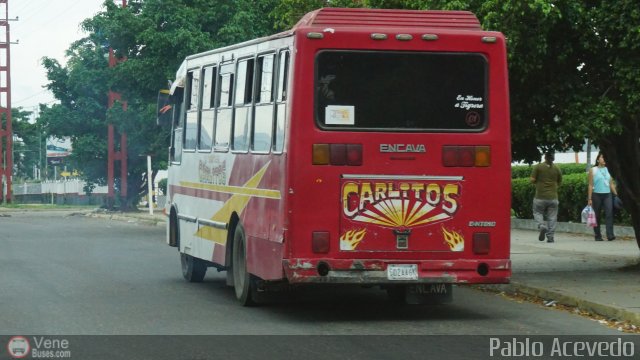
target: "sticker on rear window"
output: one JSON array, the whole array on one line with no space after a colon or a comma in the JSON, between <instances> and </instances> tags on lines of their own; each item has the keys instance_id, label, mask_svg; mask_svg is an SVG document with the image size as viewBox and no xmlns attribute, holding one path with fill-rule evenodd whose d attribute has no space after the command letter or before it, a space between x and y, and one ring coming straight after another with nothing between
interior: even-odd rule
<instances>
[{"instance_id":1,"label":"sticker on rear window","mask_svg":"<svg viewBox=\"0 0 640 360\"><path fill-rule=\"evenodd\" d=\"M325 111L325 124L330 125L355 125L354 112L354 106L349 106L327 105Z\"/></svg>"}]
</instances>

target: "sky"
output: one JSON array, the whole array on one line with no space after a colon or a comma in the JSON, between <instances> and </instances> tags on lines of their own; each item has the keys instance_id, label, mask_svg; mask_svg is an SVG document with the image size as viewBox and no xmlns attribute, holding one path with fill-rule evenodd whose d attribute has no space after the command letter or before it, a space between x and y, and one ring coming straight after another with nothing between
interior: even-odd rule
<instances>
[{"instance_id":1,"label":"sky","mask_svg":"<svg viewBox=\"0 0 640 360\"><path fill-rule=\"evenodd\" d=\"M102 5L105 0L8 0L8 19L14 19L18 16L18 21L10 21L10 42L19 44L12 44L10 49L11 81L11 104L13 108L20 107L28 111L35 111L40 103L53 104L55 100L52 94L43 87L47 84L46 72L40 61L44 57L56 58L61 64L66 64L65 52L69 47L71 43L87 35L80 29L79 25L84 19L92 17L97 13L103 10Z\"/></svg>"}]
</instances>

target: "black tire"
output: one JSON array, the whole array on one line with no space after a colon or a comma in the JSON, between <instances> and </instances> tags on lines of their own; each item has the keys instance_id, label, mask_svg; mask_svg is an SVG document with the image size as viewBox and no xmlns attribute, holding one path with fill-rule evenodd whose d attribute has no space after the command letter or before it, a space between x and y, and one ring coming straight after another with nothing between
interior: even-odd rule
<instances>
[{"instance_id":1,"label":"black tire","mask_svg":"<svg viewBox=\"0 0 640 360\"><path fill-rule=\"evenodd\" d=\"M255 305L254 297L256 289L255 279L253 277L247 270L246 252L246 239L243 227L239 222L236 226L233 239L232 264L232 268L234 288L236 297L242 306L248 306Z\"/></svg>"},{"instance_id":2,"label":"black tire","mask_svg":"<svg viewBox=\"0 0 640 360\"><path fill-rule=\"evenodd\" d=\"M179 236L176 217L173 213L170 218L169 229L169 246L176 247L180 248L179 247Z\"/></svg>"},{"instance_id":3,"label":"black tire","mask_svg":"<svg viewBox=\"0 0 640 360\"><path fill-rule=\"evenodd\" d=\"M202 260L194 257L188 254L180 253L182 272L184 279L190 282L202 282L204 278L206 273L207 267L206 263Z\"/></svg>"}]
</instances>

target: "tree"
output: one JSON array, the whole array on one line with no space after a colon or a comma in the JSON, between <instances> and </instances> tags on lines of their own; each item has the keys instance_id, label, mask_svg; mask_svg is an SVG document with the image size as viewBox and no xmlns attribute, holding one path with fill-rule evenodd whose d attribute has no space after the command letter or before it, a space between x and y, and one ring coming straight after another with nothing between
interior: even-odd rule
<instances>
[{"instance_id":1,"label":"tree","mask_svg":"<svg viewBox=\"0 0 640 360\"><path fill-rule=\"evenodd\" d=\"M33 177L33 169L35 165L40 169L42 157L45 155L45 141L41 127L38 123L31 123L30 120L33 113L19 108L12 108L12 130L16 140L13 144L13 151L15 172L16 178L28 179Z\"/></svg>"},{"instance_id":2,"label":"tree","mask_svg":"<svg viewBox=\"0 0 640 360\"><path fill-rule=\"evenodd\" d=\"M49 81L47 87L61 103L41 109L42 121L53 135L71 137L74 150L69 160L76 165L89 185L106 183L107 148L106 138L107 124L114 124L117 130L128 134L128 183L129 195L124 208L132 207L147 190L146 162L145 155L153 156L153 178L158 169L166 168L169 133L161 131L155 126L155 103L158 90L167 87L167 79L173 79L176 70L187 55L272 33L274 25L265 20L264 13L269 13L276 1L263 1L257 6L251 6L255 1L214 0L132 0L125 9L117 6L111 0L105 0L103 11L83 22L82 26L88 35L72 44L67 52L68 61L65 67L53 59L45 58L43 62ZM127 112L117 105L107 111L107 93L109 89L121 93L128 106ZM113 48L117 58L127 60L110 69L107 63L108 48Z\"/></svg>"},{"instance_id":3,"label":"tree","mask_svg":"<svg viewBox=\"0 0 640 360\"><path fill-rule=\"evenodd\" d=\"M352 8L363 7L378 7L376 6L370 6L366 0L281 0L275 8L270 14L270 16L273 20L276 27L283 29L287 29L291 28L307 13L313 10L324 7L348 7Z\"/></svg>"},{"instance_id":4,"label":"tree","mask_svg":"<svg viewBox=\"0 0 640 360\"><path fill-rule=\"evenodd\" d=\"M586 137L592 140L604 153L613 176L617 179L622 199L631 216L637 242L640 248L640 116L635 110L640 102L640 68L636 65L640 55L640 9L635 1L577 0L556 1L552 0L365 0L357 2L359 6L383 8L470 10L477 15L485 29L501 31L507 37L509 66L512 133L512 160L531 163L540 159L540 154L547 150L580 149ZM300 0L282 0L275 17L282 23L293 24L292 9L300 5ZM327 2L315 1L316 5Z\"/></svg>"},{"instance_id":5,"label":"tree","mask_svg":"<svg viewBox=\"0 0 640 360\"><path fill-rule=\"evenodd\" d=\"M540 150L578 148L586 137L592 140L604 153L613 176L618 180L620 194L631 217L639 248L640 246L640 131L638 115L634 110L640 102L640 70L635 63L640 56L640 34L637 30L640 19L640 10L634 1L626 0L612 2L596 0L588 1L569 0L560 2L542 0L524 1L485 1L478 10L485 27L502 30L508 38L512 119L514 160L538 161Z\"/></svg>"}]
</instances>

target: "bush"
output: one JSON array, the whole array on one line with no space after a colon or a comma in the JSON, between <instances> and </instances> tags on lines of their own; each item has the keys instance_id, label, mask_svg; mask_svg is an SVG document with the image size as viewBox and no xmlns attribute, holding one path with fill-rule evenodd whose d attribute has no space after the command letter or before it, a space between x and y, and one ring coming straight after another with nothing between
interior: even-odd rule
<instances>
[{"instance_id":1,"label":"bush","mask_svg":"<svg viewBox=\"0 0 640 360\"><path fill-rule=\"evenodd\" d=\"M525 219L533 218L532 213L532 200L535 194L535 187L530 182L529 177L525 178L517 178L512 180L512 207L514 215L518 218Z\"/></svg>"},{"instance_id":2,"label":"bush","mask_svg":"<svg viewBox=\"0 0 640 360\"><path fill-rule=\"evenodd\" d=\"M563 175L578 174L586 174L586 164L557 164L561 171ZM529 179L534 165L517 165L511 168L511 179L525 178Z\"/></svg>"},{"instance_id":3,"label":"bush","mask_svg":"<svg viewBox=\"0 0 640 360\"><path fill-rule=\"evenodd\" d=\"M525 179L523 178L529 179L530 176L532 171L532 165L517 165L511 167L511 178L514 179Z\"/></svg>"}]
</instances>

